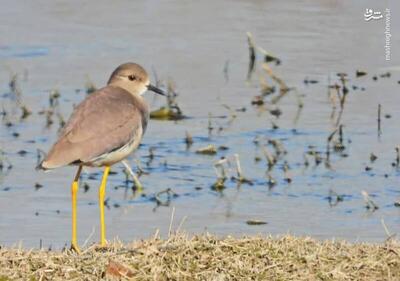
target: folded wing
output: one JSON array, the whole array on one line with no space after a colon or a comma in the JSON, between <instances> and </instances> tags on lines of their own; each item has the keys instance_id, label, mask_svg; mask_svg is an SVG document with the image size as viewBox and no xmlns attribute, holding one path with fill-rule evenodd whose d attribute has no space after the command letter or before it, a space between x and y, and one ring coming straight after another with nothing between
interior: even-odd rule
<instances>
[{"instance_id":1,"label":"folded wing","mask_svg":"<svg viewBox=\"0 0 400 281\"><path fill-rule=\"evenodd\" d=\"M121 88L108 86L93 93L77 106L61 133L58 140L54 145L40 166L45 169L50 169L74 163L87 163L99 156L117 149L132 141L133 137L138 137L135 132L141 129L145 131L147 124L148 107L140 97L136 97Z\"/></svg>"}]
</instances>

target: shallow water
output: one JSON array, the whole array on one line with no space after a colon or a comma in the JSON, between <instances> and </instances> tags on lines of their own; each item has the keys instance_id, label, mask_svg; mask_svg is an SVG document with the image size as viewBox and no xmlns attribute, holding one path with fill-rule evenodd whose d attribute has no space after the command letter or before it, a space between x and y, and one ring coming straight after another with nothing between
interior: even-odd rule
<instances>
[{"instance_id":1,"label":"shallow water","mask_svg":"<svg viewBox=\"0 0 400 281\"><path fill-rule=\"evenodd\" d=\"M174 209L173 227L193 233L209 232L224 235L293 233L325 239L342 238L352 241L382 241L387 237L381 223L382 218L391 233L400 233L400 209L393 204L400 200L399 171L390 164L396 160L395 147L400 144L399 118L400 90L400 20L392 11L391 28L392 58L385 62L384 42L385 20L366 22L363 17L366 8L399 10L400 4L393 0L378 5L372 1L303 1L283 4L279 1L201 1L195 3L134 1L94 1L84 4L77 1L18 1L2 3L0 13L0 59L0 92L2 105L11 115L12 126L0 125L1 148L14 167L10 171L2 173L0 179L0 244L12 245L21 241L28 247L48 246L61 247L70 240L70 184L76 168L65 168L46 173L35 171L38 149L46 151L55 140L59 126L57 122L46 129L46 118L38 112L48 107L49 90L58 89L61 94L61 113L66 119L74 106L85 97L84 86L88 76L99 87L104 85L113 69L120 63L134 61L156 71L160 80L174 79L179 95L178 102L188 119L177 122L151 120L140 150L129 160L135 170L135 157L149 174L140 178L145 188L142 194L133 194L129 182L126 187L122 164L114 166L115 175L110 176L107 192L106 222L109 239L116 237L126 240L147 237L159 230L162 235L167 235ZM283 113L278 119L249 104L252 98L260 93L258 76L265 75L259 65L252 80L246 83L248 60L247 30L252 32L257 45L277 55L283 61L280 66L271 65L273 69L290 87L295 87L305 106L296 122L298 100L293 90L277 104ZM332 109L327 94L328 81L338 82L337 72L348 72L350 90L343 115L345 153L348 157L332 152L330 170L323 163L315 167L312 157L308 157L310 166L304 166L304 153L312 146L324 156L327 138L334 128L330 117ZM81 187L87 182L90 187L86 192L81 188L78 199L78 233L80 242L98 240L98 223L97 187L100 183L100 170L90 169L82 176ZM222 193L210 188L217 179L212 164L222 156L230 156L239 153L244 176L254 181L252 186L228 181ZM256 138L281 140L287 152L270 174L278 181L272 189L268 187L266 173L267 165L262 153L252 142ZM20 123L8 85L11 71L17 73L24 103L34 112ZM168 207L156 207L155 194L170 187L175 193ZM195 150L211 143L230 147L214 156L197 155ZM366 190L380 209L373 212L365 208L361 190ZM377 135L377 110L379 102L388 118L382 117L382 136ZM343 196L343 201L331 207L328 198L330 189ZM237 117L230 123L229 112L222 103L234 109L245 107L246 112L236 112ZM289 184L284 180L283 161L288 163L293 181ZM194 144L188 151L184 142L185 130L193 134ZM146 97L154 110L164 103L149 93ZM208 136L208 114L227 118L212 118L213 132ZM248 226L246 221L255 219L266 221L266 225ZM368 71L368 76L355 78L356 68ZM388 71L392 74L390 78L371 78ZM154 147L155 158L149 162L149 147ZM320 83L307 85L302 81L307 77ZM368 160L372 152L379 157L373 164ZM262 160L255 163L255 156L261 156ZM44 186L36 190L35 183L39 183ZM272 122L280 127L272 130ZM372 167L372 171L365 171L366 166Z\"/></svg>"}]
</instances>

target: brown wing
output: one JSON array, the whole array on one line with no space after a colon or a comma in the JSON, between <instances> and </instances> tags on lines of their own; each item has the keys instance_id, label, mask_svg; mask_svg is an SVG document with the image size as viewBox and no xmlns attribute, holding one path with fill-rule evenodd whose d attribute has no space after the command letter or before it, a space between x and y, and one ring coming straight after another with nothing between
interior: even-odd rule
<instances>
[{"instance_id":1,"label":"brown wing","mask_svg":"<svg viewBox=\"0 0 400 281\"><path fill-rule=\"evenodd\" d=\"M80 104L76 108L62 131L58 140L54 145L43 162L41 167L49 169L67 165L77 161L83 162L87 162L96 157L121 147L132 139L135 131L140 127L145 130L147 123L148 107L140 97L135 97L121 88L108 86L93 93L89 96Z\"/></svg>"}]
</instances>

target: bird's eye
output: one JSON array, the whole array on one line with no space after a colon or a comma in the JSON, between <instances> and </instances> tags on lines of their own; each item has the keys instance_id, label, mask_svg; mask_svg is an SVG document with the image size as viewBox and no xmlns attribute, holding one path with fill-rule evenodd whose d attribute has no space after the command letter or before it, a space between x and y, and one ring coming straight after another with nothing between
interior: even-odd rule
<instances>
[{"instance_id":1,"label":"bird's eye","mask_svg":"<svg viewBox=\"0 0 400 281\"><path fill-rule=\"evenodd\" d=\"M128 77L130 81L133 81L137 79L138 78L134 75L129 75Z\"/></svg>"}]
</instances>

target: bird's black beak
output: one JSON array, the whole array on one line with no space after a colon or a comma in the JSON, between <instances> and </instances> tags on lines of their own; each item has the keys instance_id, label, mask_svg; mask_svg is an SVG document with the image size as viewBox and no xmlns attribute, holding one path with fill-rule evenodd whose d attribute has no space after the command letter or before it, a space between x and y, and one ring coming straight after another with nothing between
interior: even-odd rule
<instances>
[{"instance_id":1,"label":"bird's black beak","mask_svg":"<svg viewBox=\"0 0 400 281\"><path fill-rule=\"evenodd\" d=\"M147 89L163 96L166 96L165 92L164 92L160 89L150 84L147 87Z\"/></svg>"}]
</instances>

